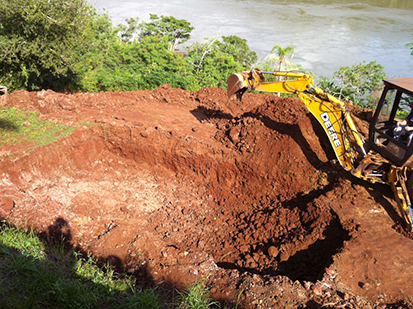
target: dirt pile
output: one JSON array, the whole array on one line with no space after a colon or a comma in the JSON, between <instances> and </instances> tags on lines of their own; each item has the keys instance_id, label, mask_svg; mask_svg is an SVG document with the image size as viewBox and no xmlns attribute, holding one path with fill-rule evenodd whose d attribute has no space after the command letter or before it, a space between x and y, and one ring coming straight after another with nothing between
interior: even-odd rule
<instances>
[{"instance_id":1,"label":"dirt pile","mask_svg":"<svg viewBox=\"0 0 413 309\"><path fill-rule=\"evenodd\" d=\"M390 190L383 186L373 186L357 181L331 162L334 154L321 128L307 112L303 104L297 99L281 99L272 95L246 94L241 105L234 101L228 102L224 90L210 88L194 93L164 86L152 91L64 95L46 91L36 93L16 92L7 98L7 105L29 110L38 110L45 119L78 127L72 135L51 145L26 153L23 147L2 148L0 189L2 216L17 225L29 225L41 230L58 230L64 226L66 234L73 244L130 272L182 286L207 276L215 299L236 302L239 295L242 308L297 307L316 307L321 304L375 307L385 304L408 303L413 292L408 261L413 250L410 241L391 228L397 220Z\"/></svg>"}]
</instances>

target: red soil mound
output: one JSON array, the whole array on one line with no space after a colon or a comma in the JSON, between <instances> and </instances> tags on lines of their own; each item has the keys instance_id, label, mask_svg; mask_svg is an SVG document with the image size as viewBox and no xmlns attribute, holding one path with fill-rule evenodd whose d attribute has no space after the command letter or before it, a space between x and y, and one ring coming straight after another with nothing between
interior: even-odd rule
<instances>
[{"instance_id":1,"label":"red soil mound","mask_svg":"<svg viewBox=\"0 0 413 309\"><path fill-rule=\"evenodd\" d=\"M7 98L7 105L41 112L40 117L79 128L69 137L26 154L21 147L1 148L0 210L2 216L17 225L31 226L42 231L63 231L74 245L131 272L144 273L156 281L165 280L181 286L207 276L215 298L234 302L241 293L242 306L246 308L309 307L324 304L371 308L393 303L408 304L413 293L409 258L413 252L412 241L397 233L392 227L397 219L390 189L381 185L374 186L358 181L330 162L335 157L322 130L298 99L281 99L272 95L246 94L242 103L228 102L224 90L210 88L194 93L165 86L152 91L64 95L49 91L36 93L16 92Z\"/></svg>"}]
</instances>

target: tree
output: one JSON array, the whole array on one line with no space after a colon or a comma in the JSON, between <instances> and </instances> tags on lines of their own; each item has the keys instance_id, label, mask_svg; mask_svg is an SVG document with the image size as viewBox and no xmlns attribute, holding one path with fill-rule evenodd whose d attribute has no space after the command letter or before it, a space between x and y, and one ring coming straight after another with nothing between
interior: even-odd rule
<instances>
[{"instance_id":1,"label":"tree","mask_svg":"<svg viewBox=\"0 0 413 309\"><path fill-rule=\"evenodd\" d=\"M93 22L94 11L88 3L84 0L0 0L0 83L6 85L12 90L24 88L30 90L48 89L63 90L76 83L77 75L75 68L80 50L88 46L87 34L90 34L90 29Z\"/></svg>"},{"instance_id":2,"label":"tree","mask_svg":"<svg viewBox=\"0 0 413 309\"><path fill-rule=\"evenodd\" d=\"M127 22L127 26L122 24L118 25L118 29L119 37L122 42L130 42L135 40L139 29L139 23L138 25L139 18L127 18L126 21Z\"/></svg>"},{"instance_id":3,"label":"tree","mask_svg":"<svg viewBox=\"0 0 413 309\"><path fill-rule=\"evenodd\" d=\"M339 71L335 72L332 80L324 77L319 80L319 85L327 91L340 99L348 101L350 100L360 107L372 107L378 98L377 94L381 92L382 82L386 75L383 66L374 61L369 63L364 62L360 64L356 64L351 67L341 67Z\"/></svg>"},{"instance_id":4,"label":"tree","mask_svg":"<svg viewBox=\"0 0 413 309\"><path fill-rule=\"evenodd\" d=\"M233 56L234 60L241 65L247 68L251 68L257 61L258 59L257 55L255 51L251 51L247 43L247 40L239 37L235 35L229 36L222 36L222 42L220 45L221 52L228 54Z\"/></svg>"},{"instance_id":5,"label":"tree","mask_svg":"<svg viewBox=\"0 0 413 309\"><path fill-rule=\"evenodd\" d=\"M159 16L155 14L150 14L150 22L146 23L144 22L140 25L141 31L141 37L150 36L155 36L161 39L165 39L169 43L168 50L175 51L178 45L184 43L190 39L190 34L195 27L190 26L189 22L183 19L179 20L171 16Z\"/></svg>"},{"instance_id":6,"label":"tree","mask_svg":"<svg viewBox=\"0 0 413 309\"><path fill-rule=\"evenodd\" d=\"M271 52L272 54L276 52L276 56L271 55L266 57L265 59L266 63L270 65L270 67L273 63L278 66L278 71L282 71L285 70L285 67L290 64L287 58L289 55L293 56L294 52L294 48L291 44L285 48L284 48L280 46L276 45L272 48ZM282 78L280 75L277 80L281 82ZM278 96L282 95L280 94L282 93L278 92Z\"/></svg>"},{"instance_id":7,"label":"tree","mask_svg":"<svg viewBox=\"0 0 413 309\"><path fill-rule=\"evenodd\" d=\"M272 48L271 53L272 53L276 52L278 57L278 70L281 72L288 61L288 56L291 56L292 57L295 51L294 47L291 45L288 46L284 48L280 46L276 45Z\"/></svg>"},{"instance_id":8,"label":"tree","mask_svg":"<svg viewBox=\"0 0 413 309\"><path fill-rule=\"evenodd\" d=\"M127 25L113 26L108 17L100 16L94 21L92 32L95 36L90 45L88 52L83 55L78 65L82 78L79 83L81 91L106 91L115 90L119 91L143 89L151 89L167 83L174 87L192 90L197 88L196 81L193 74L192 66L185 59L184 54L169 50L170 42L155 31L152 36L149 32L141 33L148 24L144 23L138 24L138 19L127 19Z\"/></svg>"},{"instance_id":9,"label":"tree","mask_svg":"<svg viewBox=\"0 0 413 309\"><path fill-rule=\"evenodd\" d=\"M186 48L187 54L187 60L193 68L193 72L197 79L199 87L226 87L226 82L228 77L235 72L249 70L257 58L256 53L250 50L245 40L235 36L230 36L219 38L209 38L203 43L196 43Z\"/></svg>"},{"instance_id":10,"label":"tree","mask_svg":"<svg viewBox=\"0 0 413 309\"><path fill-rule=\"evenodd\" d=\"M169 51L167 42L156 37L148 36L139 41L125 42L118 40L108 45L108 49L104 49L100 52L94 51L87 55L85 57L82 67L86 69L83 75L80 85L82 91L104 91L115 90L119 91L143 89L151 89L167 83L176 88L191 89L195 88L195 80L192 74L191 68L188 63L184 58L183 54Z\"/></svg>"},{"instance_id":11,"label":"tree","mask_svg":"<svg viewBox=\"0 0 413 309\"><path fill-rule=\"evenodd\" d=\"M175 51L178 45L188 41L193 27L185 20L179 20L173 17L151 15L150 22L138 23L138 19L126 19L127 24L114 27L108 15L100 15L83 0L0 0L2 7L0 14L0 83L12 90L20 89L35 90L45 89L81 91L97 91L149 89L168 83L175 87L191 90L212 86L225 87L227 77L232 73L250 68L257 59L256 53L250 50L245 40L234 35L210 40L205 43L197 43L188 48L188 55Z\"/></svg>"}]
</instances>

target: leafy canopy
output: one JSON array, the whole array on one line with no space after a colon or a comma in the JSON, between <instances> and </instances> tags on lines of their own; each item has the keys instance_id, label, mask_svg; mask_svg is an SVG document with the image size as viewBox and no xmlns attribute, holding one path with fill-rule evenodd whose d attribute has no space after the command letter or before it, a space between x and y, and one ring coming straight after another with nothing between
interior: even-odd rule
<instances>
[{"instance_id":1,"label":"leafy canopy","mask_svg":"<svg viewBox=\"0 0 413 309\"><path fill-rule=\"evenodd\" d=\"M334 73L333 80L326 78L321 78L319 82L320 86L330 93L343 100L349 101L350 100L360 107L372 107L378 98L377 94L381 93L382 81L386 76L383 66L374 61L369 63L364 62L360 64L356 64L351 67L341 67L340 70Z\"/></svg>"},{"instance_id":2,"label":"leafy canopy","mask_svg":"<svg viewBox=\"0 0 413 309\"><path fill-rule=\"evenodd\" d=\"M290 56L292 57L295 51L294 47L291 45L288 46L284 48L278 45L276 45L272 48L271 53L276 53L277 57L278 57L276 61L278 64L278 70L281 71L283 70L284 66L289 65L288 56Z\"/></svg>"},{"instance_id":3,"label":"leafy canopy","mask_svg":"<svg viewBox=\"0 0 413 309\"><path fill-rule=\"evenodd\" d=\"M82 78L79 82L79 88L83 91L106 91L115 90L119 91L155 88L163 84L168 83L175 87L187 89L192 89L195 84L189 63L184 58L184 54L168 50L169 42L157 35L149 35L141 36L139 31L143 26L138 23L138 19L127 19L128 26L120 25L114 28L107 16L102 16L94 22L95 41L87 52L80 57L78 69L81 73Z\"/></svg>"},{"instance_id":4,"label":"leafy canopy","mask_svg":"<svg viewBox=\"0 0 413 309\"><path fill-rule=\"evenodd\" d=\"M123 43L118 41L110 45L108 49L99 53L95 51L86 56L81 66L86 69L80 86L83 91L100 91L119 90L117 91L144 89L152 89L169 82L173 87L186 89L191 88L195 81L191 79L190 68L182 54L169 51L167 43L155 37L144 37L141 42L134 41L129 43Z\"/></svg>"},{"instance_id":5,"label":"leafy canopy","mask_svg":"<svg viewBox=\"0 0 413 309\"><path fill-rule=\"evenodd\" d=\"M190 26L189 22L183 19L179 20L172 16L159 16L155 14L150 14L150 22L146 23L145 22L140 25L141 31L140 37L150 36L154 36L167 41L169 45L167 50L175 51L178 45L184 43L190 39L190 34L195 27Z\"/></svg>"},{"instance_id":6,"label":"leafy canopy","mask_svg":"<svg viewBox=\"0 0 413 309\"><path fill-rule=\"evenodd\" d=\"M196 43L187 47L187 59L193 68L193 72L198 82L199 88L208 87L226 87L226 81L231 74L251 68L253 64L257 61L257 56L255 52L250 50L245 40L234 35L225 37L224 35L221 39L215 38L209 38L203 43Z\"/></svg>"},{"instance_id":7,"label":"leafy canopy","mask_svg":"<svg viewBox=\"0 0 413 309\"><path fill-rule=\"evenodd\" d=\"M9 89L26 89L30 90L49 89L62 90L75 82L76 76L75 66L79 49L88 45L87 35L92 23L93 9L83 0L0 0L0 83L7 85Z\"/></svg>"},{"instance_id":8,"label":"leafy canopy","mask_svg":"<svg viewBox=\"0 0 413 309\"><path fill-rule=\"evenodd\" d=\"M188 46L185 53L176 51L179 45L189 41L193 28L188 21L176 19L172 16L160 16L152 14L148 22L139 22L138 18L126 19L127 24L114 27L109 17L105 14L100 15L84 0L0 0L2 7L0 14L0 83L6 86L11 91L19 89L36 90L43 89L81 91L96 91L152 89L168 82L171 86L191 90L197 90L203 87L225 87L228 76L236 72L250 69L258 59L256 53L249 48L246 40L234 35L208 39L201 43L195 43Z\"/></svg>"}]
</instances>

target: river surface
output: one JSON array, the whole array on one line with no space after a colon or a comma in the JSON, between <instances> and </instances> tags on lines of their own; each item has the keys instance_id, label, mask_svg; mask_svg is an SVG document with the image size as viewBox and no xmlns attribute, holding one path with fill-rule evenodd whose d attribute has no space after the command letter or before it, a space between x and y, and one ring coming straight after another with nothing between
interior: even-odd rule
<instances>
[{"instance_id":1,"label":"river surface","mask_svg":"<svg viewBox=\"0 0 413 309\"><path fill-rule=\"evenodd\" d=\"M125 18L138 17L142 21L148 21L150 13L188 20L195 29L191 34L191 43L203 41L205 37L220 37L234 34L247 40L248 44L258 55L260 62L269 54L274 45L285 47L292 44L296 50L291 62L296 63L318 75L331 77L342 66L350 66L357 63L375 61L384 66L388 77L400 77L413 76L413 56L405 45L413 41L413 0L369 0L365 1L343 0L232 0L153 0L149 1L137 0L87 0L102 12L104 8L111 17L114 24L124 23Z\"/></svg>"}]
</instances>

